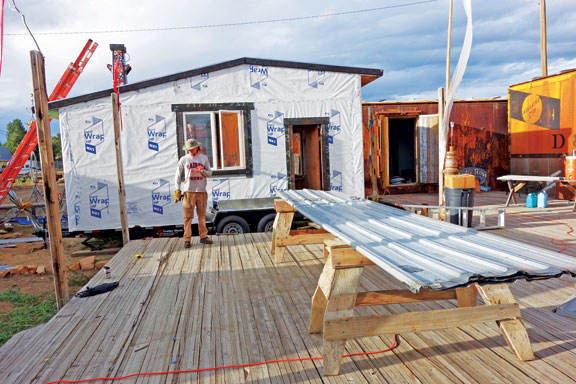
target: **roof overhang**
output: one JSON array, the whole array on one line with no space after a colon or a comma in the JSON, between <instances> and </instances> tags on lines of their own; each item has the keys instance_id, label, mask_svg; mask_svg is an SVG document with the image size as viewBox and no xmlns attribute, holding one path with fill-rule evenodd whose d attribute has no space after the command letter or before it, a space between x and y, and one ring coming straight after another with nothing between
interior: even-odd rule
<instances>
[{"instance_id":1,"label":"roof overhang","mask_svg":"<svg viewBox=\"0 0 576 384\"><path fill-rule=\"evenodd\" d=\"M311 70L320 70L324 71L357 74L361 76L361 85L363 86L382 76L383 70L377 69L328 65L265 59L249 58L240 58L238 59L224 62L170 75L130 84L119 87L120 93L125 93L186 78L230 68L242 65L254 65L278 67ZM113 90L112 88L105 90L70 98L56 101L49 103L49 109L51 110L106 97L109 97Z\"/></svg>"}]
</instances>

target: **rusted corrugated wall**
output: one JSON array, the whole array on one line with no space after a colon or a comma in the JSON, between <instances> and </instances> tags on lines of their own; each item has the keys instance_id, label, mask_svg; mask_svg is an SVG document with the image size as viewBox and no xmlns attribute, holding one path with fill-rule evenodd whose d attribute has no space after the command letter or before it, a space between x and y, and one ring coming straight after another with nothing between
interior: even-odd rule
<instances>
[{"instance_id":1,"label":"rusted corrugated wall","mask_svg":"<svg viewBox=\"0 0 576 384\"><path fill-rule=\"evenodd\" d=\"M502 183L497 181L498 177L509 173L508 128L507 100L503 99L489 100L455 101L449 121L454 122L453 137L448 132L448 146L452 142L456 150L458 168L475 167L484 169L488 172L487 185L493 189L506 190L506 186ZM374 130L378 130L382 121L381 116L389 119L406 118L413 118L417 119L419 115L437 114L437 101L416 101L414 102L387 102L363 103L363 128L364 150L365 185L366 196L371 196L373 189L372 185L376 183L378 187L378 194L388 193L415 192L428 192L437 189L437 184L419 184L396 186L387 186L385 169L378 169L375 182L372 180L371 165L369 159L372 136L369 126ZM382 156L382 168L387 166L383 150L386 138L382 137L376 139L380 142L376 147L382 148L374 154Z\"/></svg>"}]
</instances>

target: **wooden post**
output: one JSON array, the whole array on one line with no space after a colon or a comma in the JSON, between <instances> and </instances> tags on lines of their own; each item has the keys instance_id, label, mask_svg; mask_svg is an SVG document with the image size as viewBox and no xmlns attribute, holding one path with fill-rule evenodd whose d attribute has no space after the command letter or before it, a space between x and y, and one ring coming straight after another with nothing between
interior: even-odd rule
<instances>
[{"instance_id":1,"label":"wooden post","mask_svg":"<svg viewBox=\"0 0 576 384\"><path fill-rule=\"evenodd\" d=\"M39 51L30 51L34 94L34 101L42 175L42 180L46 205L47 226L49 237L50 252L52 261L57 302L57 308L61 309L69 299L69 292L64 259L58 199L58 195L54 165L47 94L46 92L44 58Z\"/></svg>"},{"instance_id":2,"label":"wooden post","mask_svg":"<svg viewBox=\"0 0 576 384\"><path fill-rule=\"evenodd\" d=\"M122 154L121 152L120 137L119 110L118 105L118 97L116 93L112 93L111 96L113 116L113 121L115 142L116 162L117 167L118 187L122 233L123 245L126 245L129 241L129 232L126 207L126 195L123 175Z\"/></svg>"},{"instance_id":3,"label":"wooden post","mask_svg":"<svg viewBox=\"0 0 576 384\"><path fill-rule=\"evenodd\" d=\"M443 196L444 188L443 172L444 166L444 162L446 154L446 142L442 139L447 136L443 129L443 124L445 108L445 99L444 88L438 88L438 115L439 119L438 126L439 126L438 139L439 146L438 150L439 162L438 166L439 168L438 177L439 193L438 199L440 207L444 205L444 200Z\"/></svg>"},{"instance_id":4,"label":"wooden post","mask_svg":"<svg viewBox=\"0 0 576 384\"><path fill-rule=\"evenodd\" d=\"M540 0L540 10L541 32L541 56L542 76L548 76L547 65L547 44L546 21L546 0Z\"/></svg>"}]
</instances>

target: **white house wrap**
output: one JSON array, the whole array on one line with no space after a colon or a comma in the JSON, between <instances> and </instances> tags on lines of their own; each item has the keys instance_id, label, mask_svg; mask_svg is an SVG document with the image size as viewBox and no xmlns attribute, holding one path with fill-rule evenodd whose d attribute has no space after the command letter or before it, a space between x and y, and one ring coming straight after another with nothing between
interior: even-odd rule
<instances>
[{"instance_id":1,"label":"white house wrap","mask_svg":"<svg viewBox=\"0 0 576 384\"><path fill-rule=\"evenodd\" d=\"M138 226L182 225L181 205L173 203L173 177L183 141L195 135L208 149L214 174L208 183L209 201L277 196L276 191L289 189L287 153L286 122L290 119L324 119L328 144L329 172L329 188L362 197L364 193L363 147L362 135L361 86L381 76L380 70L319 65L243 58L187 72L124 86L120 90L122 124L121 141L129 227ZM69 225L71 231L112 229L121 228L120 222L111 99L112 89L51 103L50 108L59 110Z\"/></svg>"}]
</instances>

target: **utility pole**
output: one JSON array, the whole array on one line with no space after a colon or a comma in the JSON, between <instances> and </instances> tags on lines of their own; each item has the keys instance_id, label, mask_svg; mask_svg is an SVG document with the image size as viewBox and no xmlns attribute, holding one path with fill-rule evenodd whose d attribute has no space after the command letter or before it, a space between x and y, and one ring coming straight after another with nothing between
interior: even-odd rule
<instances>
[{"instance_id":1,"label":"utility pole","mask_svg":"<svg viewBox=\"0 0 576 384\"><path fill-rule=\"evenodd\" d=\"M449 24L448 29L447 48L446 71L446 84L445 91L447 95L449 91L450 81L450 72L451 44L452 21L453 7L453 0L450 0L449 13Z\"/></svg>"},{"instance_id":2,"label":"utility pole","mask_svg":"<svg viewBox=\"0 0 576 384\"><path fill-rule=\"evenodd\" d=\"M65 269L65 263L63 251L61 226L58 202L56 178L54 170L54 165L48 105L48 99L46 91L44 58L39 51L30 51L34 94L34 101L39 148L40 154L46 210L47 226L49 237L50 252L52 261L58 310L62 308L69 299L69 292Z\"/></svg>"},{"instance_id":3,"label":"utility pole","mask_svg":"<svg viewBox=\"0 0 576 384\"><path fill-rule=\"evenodd\" d=\"M542 76L548 76L547 63L547 47L546 24L546 0L540 0L540 10L541 32L541 56Z\"/></svg>"}]
</instances>

